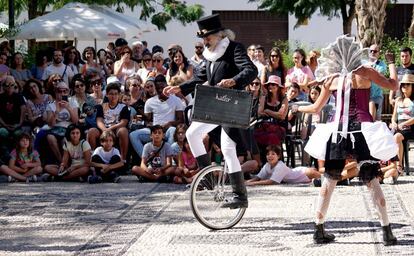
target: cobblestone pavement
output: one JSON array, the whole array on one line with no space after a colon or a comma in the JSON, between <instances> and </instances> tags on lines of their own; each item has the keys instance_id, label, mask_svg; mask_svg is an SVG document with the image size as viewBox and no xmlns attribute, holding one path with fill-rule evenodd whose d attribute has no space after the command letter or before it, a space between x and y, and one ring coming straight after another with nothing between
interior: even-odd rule
<instances>
[{"instance_id":1,"label":"cobblestone pavement","mask_svg":"<svg viewBox=\"0 0 414 256\"><path fill-rule=\"evenodd\" d=\"M319 188L304 186L273 186L249 188L250 204L242 221L232 229L221 231L210 231L199 224L192 215L189 205L189 194L185 186L169 184L138 183L135 177L125 176L120 184L105 184L91 185L84 183L65 183L61 182L26 184L0 184L0 255L179 255L359 255L414 255L414 176L402 176L397 185L382 185L387 200L391 221L399 241L397 246L383 247L379 223L366 188L356 184L349 186L339 186L335 191L328 214L327 229L335 233L337 239L335 243L327 245L314 245L312 241L313 219L313 209Z\"/></svg>"}]
</instances>

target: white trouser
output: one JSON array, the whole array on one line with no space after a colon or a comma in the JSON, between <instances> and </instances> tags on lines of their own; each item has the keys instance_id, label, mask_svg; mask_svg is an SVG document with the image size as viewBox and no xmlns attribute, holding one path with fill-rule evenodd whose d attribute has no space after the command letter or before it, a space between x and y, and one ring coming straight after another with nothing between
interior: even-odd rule
<instances>
[{"instance_id":1,"label":"white trouser","mask_svg":"<svg viewBox=\"0 0 414 256\"><path fill-rule=\"evenodd\" d=\"M194 157L198 157L207 153L203 143L203 138L207 133L211 131L219 125L214 124L210 124L194 121L193 121L190 126L186 132L186 136L190 147ZM236 147L236 143L230 138L226 132L222 128L221 133L221 150L229 170L229 173L233 173L241 171L240 163L237 156Z\"/></svg>"}]
</instances>

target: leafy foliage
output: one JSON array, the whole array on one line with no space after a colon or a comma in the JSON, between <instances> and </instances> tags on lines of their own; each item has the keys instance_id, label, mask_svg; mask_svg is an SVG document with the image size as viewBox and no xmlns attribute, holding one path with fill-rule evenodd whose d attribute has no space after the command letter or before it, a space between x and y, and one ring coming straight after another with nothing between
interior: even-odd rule
<instances>
[{"instance_id":1,"label":"leafy foliage","mask_svg":"<svg viewBox=\"0 0 414 256\"><path fill-rule=\"evenodd\" d=\"M259 9L263 9L268 10L274 13L289 14L293 14L297 19L296 27L303 23L319 10L323 16L328 16L329 18L342 16L343 20L348 14L347 7L351 8L355 5L355 0L249 0L249 2L259 2Z\"/></svg>"},{"instance_id":2,"label":"leafy foliage","mask_svg":"<svg viewBox=\"0 0 414 256\"><path fill-rule=\"evenodd\" d=\"M116 6L117 11L123 11L122 5L125 5L133 10L138 6L142 8L141 13L139 18L143 20L150 18L152 23L162 30L166 30L166 24L173 19L180 21L184 25L200 18L203 14L203 6L198 4L188 5L185 2L177 0L162 0L161 2L156 0L38 0L34 1L30 0L15 0L15 14L18 16L24 11L28 10L30 19L44 14L48 6L52 6L54 9L58 9L70 2L79 2L89 4L97 4L109 6ZM0 0L0 11L8 11L8 0Z\"/></svg>"}]
</instances>

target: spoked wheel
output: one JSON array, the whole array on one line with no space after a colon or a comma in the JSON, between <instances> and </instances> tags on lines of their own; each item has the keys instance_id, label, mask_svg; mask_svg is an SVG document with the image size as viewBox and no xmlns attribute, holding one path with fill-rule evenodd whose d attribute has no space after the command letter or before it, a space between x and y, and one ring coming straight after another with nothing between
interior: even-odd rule
<instances>
[{"instance_id":1,"label":"spoked wheel","mask_svg":"<svg viewBox=\"0 0 414 256\"><path fill-rule=\"evenodd\" d=\"M194 215L201 224L210 229L217 230L230 228L236 225L242 218L247 208L239 208L235 209L225 208L221 208L225 198L232 195L232 190L228 176L224 171L223 166L210 166L201 170L191 185L190 198L190 205Z\"/></svg>"}]
</instances>

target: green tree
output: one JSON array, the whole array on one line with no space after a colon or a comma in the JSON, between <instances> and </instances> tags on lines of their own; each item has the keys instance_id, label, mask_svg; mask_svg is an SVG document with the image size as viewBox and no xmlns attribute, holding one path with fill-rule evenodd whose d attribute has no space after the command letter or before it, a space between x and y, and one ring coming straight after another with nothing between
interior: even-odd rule
<instances>
[{"instance_id":1,"label":"green tree","mask_svg":"<svg viewBox=\"0 0 414 256\"><path fill-rule=\"evenodd\" d=\"M305 22L316 12L319 10L321 14L330 18L342 16L343 32L345 34L351 34L352 22L355 16L355 0L249 0L249 2L259 2L259 9L269 10L274 13L287 14L293 14L297 19L296 27Z\"/></svg>"},{"instance_id":2,"label":"green tree","mask_svg":"<svg viewBox=\"0 0 414 256\"><path fill-rule=\"evenodd\" d=\"M67 0L15 0L15 13L18 17L23 11L28 11L29 20L42 15L46 12L46 8L50 6L57 9L70 2L80 2L90 4L99 4L109 6L116 6L118 11L123 11L122 6L123 4L132 9L140 6L142 10L139 18L143 20L151 19L152 23L162 30L166 30L166 24L173 19L180 21L184 25L200 18L203 14L203 6L198 4L188 5L183 1L175 0L159 0L161 1L153 0L77 0L73 1ZM0 0L0 11L4 11L8 10L8 0Z\"/></svg>"}]
</instances>

